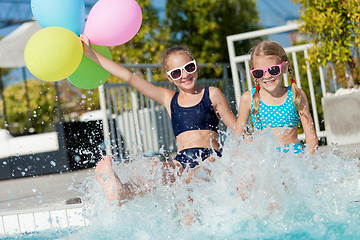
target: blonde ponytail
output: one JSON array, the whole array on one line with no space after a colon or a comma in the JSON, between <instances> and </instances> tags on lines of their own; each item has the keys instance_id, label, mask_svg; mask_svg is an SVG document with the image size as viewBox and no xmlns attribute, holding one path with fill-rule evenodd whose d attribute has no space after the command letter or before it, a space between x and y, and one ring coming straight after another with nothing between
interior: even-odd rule
<instances>
[{"instance_id":1,"label":"blonde ponytail","mask_svg":"<svg viewBox=\"0 0 360 240\"><path fill-rule=\"evenodd\" d=\"M260 90L260 86L257 80L255 80L255 89L256 89L253 95L253 108L252 113L255 117L257 120L257 114L259 111L258 112L260 105L260 96L259 92Z\"/></svg>"},{"instance_id":2,"label":"blonde ponytail","mask_svg":"<svg viewBox=\"0 0 360 240\"><path fill-rule=\"evenodd\" d=\"M300 90L297 85L296 86L295 80L293 76L293 71L290 65L289 64L288 70L291 81L291 89L294 97L293 99L296 110L299 112L300 115L302 112L303 111L298 109L300 109L301 98L301 94Z\"/></svg>"}]
</instances>

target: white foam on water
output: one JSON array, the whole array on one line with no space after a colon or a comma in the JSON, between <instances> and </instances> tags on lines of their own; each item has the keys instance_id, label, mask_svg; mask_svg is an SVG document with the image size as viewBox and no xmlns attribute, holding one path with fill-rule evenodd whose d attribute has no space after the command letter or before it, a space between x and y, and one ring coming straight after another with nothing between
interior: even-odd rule
<instances>
[{"instance_id":1,"label":"white foam on water","mask_svg":"<svg viewBox=\"0 0 360 240\"><path fill-rule=\"evenodd\" d=\"M204 161L196 171L199 178L194 178L190 183L186 183L189 173L185 173L182 177L177 177L175 182L169 181L168 175L163 174L161 162L155 166L152 159L142 156L132 156L131 161L126 163L114 164L115 171L123 183L132 182L134 192L146 192L125 203L121 207L115 206L108 202L100 186L94 177L90 177L80 185L75 183L77 189L84 194L83 201L84 216L88 221L84 228L59 232L58 238L67 239L238 239L309 239L360 238L360 202L360 182L359 159L347 159L336 156L331 152L310 154L305 149L305 154L299 155L279 153L275 150L278 145L277 141L270 131L265 131L255 135L252 142L244 142L241 138L229 134L223 146L223 156L212 162ZM55 239L52 231L49 239ZM172 170L174 175L176 176L176 170ZM47 236L43 232L41 236Z\"/></svg>"},{"instance_id":2,"label":"white foam on water","mask_svg":"<svg viewBox=\"0 0 360 240\"><path fill-rule=\"evenodd\" d=\"M115 167L115 171L123 182L136 181L135 191L145 190L151 185L151 191L132 200L120 207L110 205L105 198L100 187L94 178L90 179L83 185L86 189L85 209L90 223L88 227L72 235L72 238L85 239L104 238L114 236L118 239L210 239L269 238L283 236L306 236L314 238L327 235L332 236L344 234L359 234L359 223L360 203L356 202L360 197L358 159L344 159L330 153L309 155L306 151L303 155L286 154L278 152L274 149L279 145L270 132L266 131L255 136L251 143L246 143L238 137L229 135L223 146L223 156L214 162L204 161L197 174L203 179L194 178L188 185L184 180L184 176L171 184L164 184L160 163L150 172L151 159L140 156L134 156L132 161ZM212 176L206 175L209 170ZM190 220L192 225L186 225Z\"/></svg>"}]
</instances>

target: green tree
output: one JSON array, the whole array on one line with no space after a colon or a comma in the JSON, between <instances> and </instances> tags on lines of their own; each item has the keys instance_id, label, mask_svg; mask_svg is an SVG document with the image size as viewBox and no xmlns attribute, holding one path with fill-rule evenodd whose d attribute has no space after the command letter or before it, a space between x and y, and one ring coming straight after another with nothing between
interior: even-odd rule
<instances>
[{"instance_id":1,"label":"green tree","mask_svg":"<svg viewBox=\"0 0 360 240\"><path fill-rule=\"evenodd\" d=\"M6 114L10 133L16 135L28 133L30 128L33 127L36 133L41 133L55 130L55 124L60 121L59 117L64 117L66 121L76 120L80 115L88 111L99 109L99 96L97 90L85 90L74 87L67 81L59 81L56 83L59 91L59 96L57 96L55 83L49 82L45 82L35 79L27 81L29 93L29 105L25 97L26 91L24 82L14 84L5 88L4 93L4 98L6 101ZM28 107L31 114L30 119L28 113Z\"/></svg>"},{"instance_id":2,"label":"green tree","mask_svg":"<svg viewBox=\"0 0 360 240\"><path fill-rule=\"evenodd\" d=\"M260 29L260 23L255 0L167 0L166 9L167 22L171 33L171 44L183 44L188 46L194 53L199 62L212 63L228 62L228 53L226 36ZM253 40L247 40L236 45L236 52L242 53L247 53L252 45Z\"/></svg>"},{"instance_id":3,"label":"green tree","mask_svg":"<svg viewBox=\"0 0 360 240\"><path fill-rule=\"evenodd\" d=\"M313 46L309 52L309 59L311 63L317 64L319 59L321 64L326 65L329 61L339 65L345 66L345 77L348 88L354 87L353 71L354 65L354 56L360 45L360 0L302 0L292 0L296 3L300 4L300 18L303 24L300 28L300 31L311 35Z\"/></svg>"},{"instance_id":4,"label":"green tree","mask_svg":"<svg viewBox=\"0 0 360 240\"><path fill-rule=\"evenodd\" d=\"M6 115L7 117L6 110L6 103L4 95L5 86L4 85L3 77L7 75L11 72L12 69L6 68L0 68L0 128L7 129L7 120Z\"/></svg>"},{"instance_id":5,"label":"green tree","mask_svg":"<svg viewBox=\"0 0 360 240\"><path fill-rule=\"evenodd\" d=\"M48 129L54 129L53 123L56 116L56 95L53 83L43 82L36 80L31 80L27 82L29 90L29 99L30 101L28 105L26 104L25 91L25 87L23 82L14 84L5 88L4 94L4 98L6 101L6 110L10 133L15 135L28 132L31 125L37 133L44 132ZM31 114L31 118L29 120L27 106L29 106ZM29 124L31 120L32 124Z\"/></svg>"}]
</instances>

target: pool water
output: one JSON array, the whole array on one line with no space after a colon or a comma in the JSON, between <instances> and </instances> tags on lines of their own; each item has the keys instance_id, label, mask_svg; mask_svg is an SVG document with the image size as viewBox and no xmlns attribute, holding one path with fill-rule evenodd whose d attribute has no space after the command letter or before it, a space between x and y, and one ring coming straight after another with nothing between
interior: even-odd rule
<instances>
[{"instance_id":1,"label":"pool water","mask_svg":"<svg viewBox=\"0 0 360 240\"><path fill-rule=\"evenodd\" d=\"M213 162L203 162L202 166L211 171L211 178L206 174L206 170L200 170L197 175L204 179L194 179L190 184L186 184L183 177L171 184L163 184L160 165L149 171L151 159L140 156L133 156L132 162L116 166L116 172L122 181L138 180L135 191L149 183L154 188L148 193L138 197L120 207L113 206L107 202L102 191L93 177L86 180L78 190L86 194L83 200L84 213L90 224L86 227L48 231L23 235L8 236L4 239L360 239L360 182L359 159L345 159L335 156L331 152L313 155L305 154L301 156L276 152L277 140L267 131L256 136L252 143L245 143L236 137L229 135L223 146L223 157Z\"/></svg>"}]
</instances>

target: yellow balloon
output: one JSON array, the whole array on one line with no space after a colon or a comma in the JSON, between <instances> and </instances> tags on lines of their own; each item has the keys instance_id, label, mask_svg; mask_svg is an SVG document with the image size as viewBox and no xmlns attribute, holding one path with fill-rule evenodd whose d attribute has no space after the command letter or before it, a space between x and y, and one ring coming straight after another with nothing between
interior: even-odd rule
<instances>
[{"instance_id":1,"label":"yellow balloon","mask_svg":"<svg viewBox=\"0 0 360 240\"><path fill-rule=\"evenodd\" d=\"M26 65L30 72L36 77L45 81L56 81L64 79L71 75L76 70L80 63L82 58L83 52L82 44L77 35L70 30L60 27L48 27L40 30L31 36L26 45L24 53L24 57Z\"/></svg>"}]
</instances>

